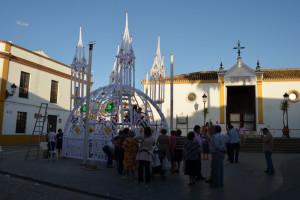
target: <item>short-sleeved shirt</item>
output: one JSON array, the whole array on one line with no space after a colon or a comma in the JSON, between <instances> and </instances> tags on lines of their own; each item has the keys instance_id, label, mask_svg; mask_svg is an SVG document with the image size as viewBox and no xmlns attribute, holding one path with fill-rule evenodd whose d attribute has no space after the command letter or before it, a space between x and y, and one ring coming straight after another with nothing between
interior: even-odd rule
<instances>
[{"instance_id":1,"label":"short-sleeved shirt","mask_svg":"<svg viewBox=\"0 0 300 200\"><path fill-rule=\"evenodd\" d=\"M183 136L176 136L175 138L176 144L175 145L175 149L180 149L178 150L183 149L184 149L184 141L185 143L184 138Z\"/></svg>"},{"instance_id":2,"label":"short-sleeved shirt","mask_svg":"<svg viewBox=\"0 0 300 200\"><path fill-rule=\"evenodd\" d=\"M239 133L240 135L244 135L245 133L245 128L243 127L241 128L239 128Z\"/></svg>"},{"instance_id":3,"label":"short-sleeved shirt","mask_svg":"<svg viewBox=\"0 0 300 200\"><path fill-rule=\"evenodd\" d=\"M200 158L200 154L199 149L200 145L197 141L193 140L188 140L185 144L186 157L184 158L187 160L199 160Z\"/></svg>"},{"instance_id":4,"label":"short-sleeved shirt","mask_svg":"<svg viewBox=\"0 0 300 200\"><path fill-rule=\"evenodd\" d=\"M136 139L142 139L139 150L139 153L137 155L136 160L142 160L149 161L153 161L153 154L152 149L154 145L155 141L156 140L152 137L148 137L146 138L143 136L137 136Z\"/></svg>"},{"instance_id":5,"label":"short-sleeved shirt","mask_svg":"<svg viewBox=\"0 0 300 200\"><path fill-rule=\"evenodd\" d=\"M49 138L48 141L51 142L55 142L56 134L55 132L49 132L48 137Z\"/></svg>"},{"instance_id":6,"label":"short-sleeved shirt","mask_svg":"<svg viewBox=\"0 0 300 200\"><path fill-rule=\"evenodd\" d=\"M229 132L229 137L230 143L236 143L240 142L240 137L238 129L234 128L232 128Z\"/></svg>"}]
</instances>

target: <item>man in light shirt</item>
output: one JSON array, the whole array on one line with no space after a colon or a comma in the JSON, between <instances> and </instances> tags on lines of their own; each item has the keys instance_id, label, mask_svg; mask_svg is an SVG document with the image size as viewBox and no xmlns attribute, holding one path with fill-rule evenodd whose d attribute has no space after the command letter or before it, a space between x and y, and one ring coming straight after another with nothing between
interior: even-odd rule
<instances>
[{"instance_id":1,"label":"man in light shirt","mask_svg":"<svg viewBox=\"0 0 300 200\"><path fill-rule=\"evenodd\" d=\"M56 142L55 143L56 134L54 130L55 129L50 129L50 132L48 134L48 157L49 155L49 151L53 151L55 150L55 146Z\"/></svg>"},{"instance_id":2,"label":"man in light shirt","mask_svg":"<svg viewBox=\"0 0 300 200\"><path fill-rule=\"evenodd\" d=\"M216 125L214 130L214 134L211 140L210 145L210 152L212 155L212 160L213 174L214 174L212 182L210 185L210 187L219 187L223 186L224 169L223 162L224 158L224 154L226 151L227 150L222 136L221 135L221 127L218 125Z\"/></svg>"}]
</instances>

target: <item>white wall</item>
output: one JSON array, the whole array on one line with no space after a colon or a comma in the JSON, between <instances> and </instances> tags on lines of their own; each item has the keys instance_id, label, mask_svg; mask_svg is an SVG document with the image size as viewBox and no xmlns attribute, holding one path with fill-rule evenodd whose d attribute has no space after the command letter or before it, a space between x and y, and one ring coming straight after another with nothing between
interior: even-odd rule
<instances>
[{"instance_id":1,"label":"white wall","mask_svg":"<svg viewBox=\"0 0 300 200\"><path fill-rule=\"evenodd\" d=\"M220 104L219 97L219 83L202 83L200 84L174 84L174 102L173 129L177 128L176 127L176 115L178 116L182 114L189 117L188 122L189 131L191 131L195 125L203 125L204 121L203 111L204 105L202 99L202 95L205 93L208 97L208 102L206 102L206 106L209 110L209 113L206 118L206 122L211 120L215 125L216 121L220 122L220 116L219 118L220 113L219 104ZM166 118L170 129L170 84L165 84L165 100L162 106L162 111ZM193 91L196 95L196 100L193 102L188 101L188 95ZM184 136L186 132L186 125L178 125L177 129L178 128L182 129ZM198 105L198 111L195 110L195 106L196 102Z\"/></svg>"},{"instance_id":2,"label":"white wall","mask_svg":"<svg viewBox=\"0 0 300 200\"><path fill-rule=\"evenodd\" d=\"M277 130L271 130L274 136L280 137L282 134L281 129L283 128L283 124L282 120L283 120L282 112L280 109L280 103L283 99L283 94L291 90L296 90L300 91L300 82L263 82L263 106L264 122L264 126L270 129L279 129ZM294 103L290 102L290 107L288 111L289 121L289 129L300 129L300 101ZM300 130L291 130L291 137L300 137Z\"/></svg>"},{"instance_id":3,"label":"white wall","mask_svg":"<svg viewBox=\"0 0 300 200\"><path fill-rule=\"evenodd\" d=\"M11 46L11 54L17 57L20 57L26 60L31 61L50 68L68 74L70 74L70 70L71 68L61 64L57 63L35 54L24 50L14 46ZM72 62L71 60L70 62Z\"/></svg>"},{"instance_id":4,"label":"white wall","mask_svg":"<svg viewBox=\"0 0 300 200\"><path fill-rule=\"evenodd\" d=\"M4 107L3 134L15 134L16 128L17 112L27 112L26 130L26 134L31 134L36 120L33 114L38 113L39 107L41 103L48 103L48 115L57 115L57 128L63 128L69 114L70 104L70 79L61 77L57 75L42 71L10 60L9 65L7 87L13 83L17 84L17 89L15 95L7 99ZM11 54L16 56L56 70L67 74L71 74L71 68L67 67L63 65L23 50L16 47L12 47ZM29 93L28 98L19 98L19 92L21 70L30 74L29 87ZM50 103L50 99L51 81L54 80L58 82L58 90L57 103ZM0 59L0 65L1 63L3 59ZM59 123L59 119L61 119L61 123Z\"/></svg>"},{"instance_id":5,"label":"white wall","mask_svg":"<svg viewBox=\"0 0 300 200\"><path fill-rule=\"evenodd\" d=\"M176 115L180 115L182 113L189 116L189 126L190 130L197 124L202 125L204 121L203 112L203 106L202 95L205 93L208 97L208 103L205 104L209 109L209 115L207 115L206 121L212 120L213 123L220 122L220 102L219 83L214 83L203 84L174 84L174 112L173 129L176 129ZM257 124L257 132L261 128L267 127L275 137L281 137L282 135L281 129L283 128L282 119L282 112L280 109L280 103L283 99L283 94L291 90L295 90L300 91L300 82L263 82L263 114L264 124ZM300 137L300 121L299 117L300 109L300 101L294 103L290 102L290 108L288 113L289 117L289 127L291 130L291 137ZM165 91L165 101L162 106L162 111L166 118L170 127L170 84L166 84ZM194 92L197 96L196 101L191 103L187 99L187 97L190 92ZM199 104L198 111L195 111L195 103ZM178 127L183 129L185 134L185 125L180 125ZM227 95L225 89L225 101ZM255 87L255 93L258 91ZM257 98L256 100L256 108L257 106ZM226 128L222 125L222 129ZM255 115L258 115L257 110ZM257 121L258 117L256 117ZM292 130L297 129L299 130Z\"/></svg>"}]
</instances>

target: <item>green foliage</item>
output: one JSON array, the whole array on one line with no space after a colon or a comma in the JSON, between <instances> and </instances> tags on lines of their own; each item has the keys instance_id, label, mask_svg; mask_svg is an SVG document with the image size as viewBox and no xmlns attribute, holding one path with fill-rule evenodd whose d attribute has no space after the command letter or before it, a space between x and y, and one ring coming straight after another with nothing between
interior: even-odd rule
<instances>
[{"instance_id":1,"label":"green foliage","mask_svg":"<svg viewBox=\"0 0 300 200\"><path fill-rule=\"evenodd\" d=\"M284 127L288 127L288 113L289 105L290 105L288 101L286 100L282 100L280 104L280 110L284 111L283 112L283 125ZM286 126L284 116L286 116L286 121L287 125Z\"/></svg>"},{"instance_id":2,"label":"green foliage","mask_svg":"<svg viewBox=\"0 0 300 200\"><path fill-rule=\"evenodd\" d=\"M282 100L280 104L280 109L285 112L286 111L288 111L290 103L286 100Z\"/></svg>"},{"instance_id":3,"label":"green foliage","mask_svg":"<svg viewBox=\"0 0 300 200\"><path fill-rule=\"evenodd\" d=\"M209 114L209 112L208 108L204 108L203 112L205 116L208 114Z\"/></svg>"}]
</instances>

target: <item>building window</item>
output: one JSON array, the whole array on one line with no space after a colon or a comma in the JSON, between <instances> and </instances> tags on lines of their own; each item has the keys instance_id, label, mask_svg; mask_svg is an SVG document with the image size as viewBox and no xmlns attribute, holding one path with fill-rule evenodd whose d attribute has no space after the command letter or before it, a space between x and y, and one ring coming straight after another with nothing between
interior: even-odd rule
<instances>
[{"instance_id":1,"label":"building window","mask_svg":"<svg viewBox=\"0 0 300 200\"><path fill-rule=\"evenodd\" d=\"M26 127L26 121L27 113L25 112L18 112L17 115L16 129L16 133L25 133Z\"/></svg>"},{"instance_id":2,"label":"building window","mask_svg":"<svg viewBox=\"0 0 300 200\"><path fill-rule=\"evenodd\" d=\"M53 80L52 79L51 86L50 101L50 103L57 103L57 99L58 87L58 82Z\"/></svg>"},{"instance_id":3,"label":"building window","mask_svg":"<svg viewBox=\"0 0 300 200\"><path fill-rule=\"evenodd\" d=\"M192 92L188 94L187 100L190 102L194 102L196 99L196 94Z\"/></svg>"},{"instance_id":4,"label":"building window","mask_svg":"<svg viewBox=\"0 0 300 200\"><path fill-rule=\"evenodd\" d=\"M29 81L30 75L31 74L22 71L21 74L20 80L19 93L19 97L24 98L28 98Z\"/></svg>"}]
</instances>

